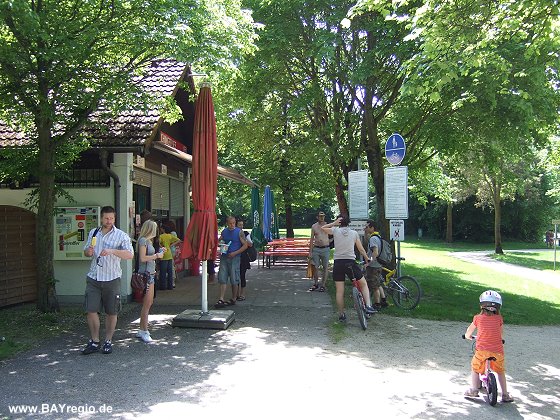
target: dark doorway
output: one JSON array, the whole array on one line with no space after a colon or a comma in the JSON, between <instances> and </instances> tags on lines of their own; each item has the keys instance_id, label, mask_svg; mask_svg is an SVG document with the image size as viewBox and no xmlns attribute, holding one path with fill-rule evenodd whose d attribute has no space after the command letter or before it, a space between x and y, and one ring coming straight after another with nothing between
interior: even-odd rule
<instances>
[{"instance_id":1,"label":"dark doorway","mask_svg":"<svg viewBox=\"0 0 560 420\"><path fill-rule=\"evenodd\" d=\"M135 213L140 214L143 210L148 209L146 210L151 210L151 197L150 188L145 186L134 184L133 189L133 200L135 203Z\"/></svg>"}]
</instances>

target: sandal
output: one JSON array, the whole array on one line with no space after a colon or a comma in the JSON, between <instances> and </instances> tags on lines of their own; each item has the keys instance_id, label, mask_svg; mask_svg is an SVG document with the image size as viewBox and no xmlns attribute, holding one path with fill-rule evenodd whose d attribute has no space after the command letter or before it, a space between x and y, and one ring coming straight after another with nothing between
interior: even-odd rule
<instances>
[{"instance_id":1,"label":"sandal","mask_svg":"<svg viewBox=\"0 0 560 420\"><path fill-rule=\"evenodd\" d=\"M325 287L324 286L320 286L319 291L320 292L325 292Z\"/></svg>"},{"instance_id":2,"label":"sandal","mask_svg":"<svg viewBox=\"0 0 560 420\"><path fill-rule=\"evenodd\" d=\"M222 308L227 306L229 304L227 303L221 299L215 304L215 308Z\"/></svg>"},{"instance_id":3,"label":"sandal","mask_svg":"<svg viewBox=\"0 0 560 420\"><path fill-rule=\"evenodd\" d=\"M319 285L317 284L315 284L309 288L308 291L313 292L311 291L315 291L319 289Z\"/></svg>"},{"instance_id":4,"label":"sandal","mask_svg":"<svg viewBox=\"0 0 560 420\"><path fill-rule=\"evenodd\" d=\"M478 390L469 388L466 392L465 390L464 396L468 398L474 398L479 397L479 393Z\"/></svg>"},{"instance_id":5,"label":"sandal","mask_svg":"<svg viewBox=\"0 0 560 420\"><path fill-rule=\"evenodd\" d=\"M231 299L227 302L226 303L227 306L232 306L236 304L235 300Z\"/></svg>"},{"instance_id":6,"label":"sandal","mask_svg":"<svg viewBox=\"0 0 560 420\"><path fill-rule=\"evenodd\" d=\"M244 301L246 299L245 296L238 296L237 299L237 301Z\"/></svg>"},{"instance_id":7,"label":"sandal","mask_svg":"<svg viewBox=\"0 0 560 420\"><path fill-rule=\"evenodd\" d=\"M502 403L506 403L513 402L514 400L514 399L510 394L506 392L507 393L502 393Z\"/></svg>"}]
</instances>

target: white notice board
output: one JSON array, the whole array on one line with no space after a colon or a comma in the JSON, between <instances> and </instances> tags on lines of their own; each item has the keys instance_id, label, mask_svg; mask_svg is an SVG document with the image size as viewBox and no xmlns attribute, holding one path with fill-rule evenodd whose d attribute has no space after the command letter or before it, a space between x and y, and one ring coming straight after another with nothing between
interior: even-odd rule
<instances>
[{"instance_id":1,"label":"white notice board","mask_svg":"<svg viewBox=\"0 0 560 420\"><path fill-rule=\"evenodd\" d=\"M100 216L100 207L96 206L88 207L59 207L55 208L54 224L54 260L91 260L90 256L85 258L83 248L87 242L89 231L99 226L101 221Z\"/></svg>"},{"instance_id":2,"label":"white notice board","mask_svg":"<svg viewBox=\"0 0 560 420\"><path fill-rule=\"evenodd\" d=\"M349 216L351 220L365 219L369 219L369 189L368 180L369 178L367 170L361 170L359 171L353 171L349 172L348 182L349 184Z\"/></svg>"},{"instance_id":3,"label":"white notice board","mask_svg":"<svg viewBox=\"0 0 560 420\"><path fill-rule=\"evenodd\" d=\"M392 240L401 242L404 241L404 220L390 220L390 239Z\"/></svg>"},{"instance_id":4,"label":"white notice board","mask_svg":"<svg viewBox=\"0 0 560 420\"><path fill-rule=\"evenodd\" d=\"M384 179L385 191L385 219L408 219L408 170L407 166L395 166L385 168L385 175Z\"/></svg>"}]
</instances>

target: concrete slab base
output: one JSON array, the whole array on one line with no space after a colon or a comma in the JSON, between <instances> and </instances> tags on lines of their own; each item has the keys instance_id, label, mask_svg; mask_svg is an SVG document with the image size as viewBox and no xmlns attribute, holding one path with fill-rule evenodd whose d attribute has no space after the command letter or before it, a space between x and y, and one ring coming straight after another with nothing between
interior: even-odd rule
<instances>
[{"instance_id":1,"label":"concrete slab base","mask_svg":"<svg viewBox=\"0 0 560 420\"><path fill-rule=\"evenodd\" d=\"M188 309L175 316L172 321L172 327L192 328L221 329L225 330L235 320L235 312L230 310L214 310L210 311L206 314L203 314L200 310Z\"/></svg>"}]
</instances>

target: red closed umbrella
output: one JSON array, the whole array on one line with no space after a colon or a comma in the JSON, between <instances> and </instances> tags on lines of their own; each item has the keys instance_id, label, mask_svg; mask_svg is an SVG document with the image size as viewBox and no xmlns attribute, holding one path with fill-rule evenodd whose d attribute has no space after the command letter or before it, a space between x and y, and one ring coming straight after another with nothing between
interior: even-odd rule
<instances>
[{"instance_id":1,"label":"red closed umbrella","mask_svg":"<svg viewBox=\"0 0 560 420\"><path fill-rule=\"evenodd\" d=\"M217 245L217 220L215 211L217 186L217 144L215 115L211 92L209 84L202 84L195 105L192 168L192 196L194 211L186 232L182 253L182 258L194 258L203 261L202 284L203 301L202 299L203 312L207 312L207 304L206 293L207 279L206 260L215 260Z\"/></svg>"}]
</instances>

